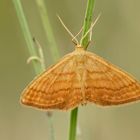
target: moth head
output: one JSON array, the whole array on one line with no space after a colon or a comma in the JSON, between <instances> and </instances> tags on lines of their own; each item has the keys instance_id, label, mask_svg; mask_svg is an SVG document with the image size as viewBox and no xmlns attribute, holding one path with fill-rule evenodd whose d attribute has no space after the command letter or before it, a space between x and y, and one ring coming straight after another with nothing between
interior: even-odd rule
<instances>
[{"instance_id":1,"label":"moth head","mask_svg":"<svg viewBox=\"0 0 140 140\"><path fill-rule=\"evenodd\" d=\"M77 43L76 48L84 48L79 44L78 45Z\"/></svg>"},{"instance_id":2,"label":"moth head","mask_svg":"<svg viewBox=\"0 0 140 140\"><path fill-rule=\"evenodd\" d=\"M75 47L75 51L81 52L82 51L83 52L84 51L84 47L79 44L78 43Z\"/></svg>"}]
</instances>

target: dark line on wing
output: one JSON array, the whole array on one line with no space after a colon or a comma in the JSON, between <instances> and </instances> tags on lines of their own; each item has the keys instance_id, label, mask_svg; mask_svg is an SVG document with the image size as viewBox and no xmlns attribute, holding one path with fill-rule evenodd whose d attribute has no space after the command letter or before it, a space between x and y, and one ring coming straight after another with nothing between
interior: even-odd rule
<instances>
[{"instance_id":1,"label":"dark line on wing","mask_svg":"<svg viewBox=\"0 0 140 140\"><path fill-rule=\"evenodd\" d=\"M125 88L130 87L136 84L132 82L133 83L131 83L127 85L125 85L122 87L115 89L107 87L99 87L95 86L85 87L87 89L93 88L98 89L104 89L114 91L120 91Z\"/></svg>"}]
</instances>

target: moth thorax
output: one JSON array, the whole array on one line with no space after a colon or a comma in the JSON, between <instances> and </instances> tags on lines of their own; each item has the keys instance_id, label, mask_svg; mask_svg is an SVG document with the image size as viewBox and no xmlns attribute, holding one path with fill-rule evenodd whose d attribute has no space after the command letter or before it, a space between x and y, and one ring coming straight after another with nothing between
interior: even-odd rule
<instances>
[{"instance_id":1,"label":"moth thorax","mask_svg":"<svg viewBox=\"0 0 140 140\"><path fill-rule=\"evenodd\" d=\"M76 68L80 74L82 74L84 70L85 61L84 57L86 56L83 54L78 54L76 57Z\"/></svg>"}]
</instances>

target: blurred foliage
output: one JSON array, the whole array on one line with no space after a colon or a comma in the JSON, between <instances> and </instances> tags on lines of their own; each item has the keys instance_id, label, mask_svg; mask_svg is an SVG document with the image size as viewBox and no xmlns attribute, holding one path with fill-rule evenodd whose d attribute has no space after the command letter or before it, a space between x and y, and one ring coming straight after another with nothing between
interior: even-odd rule
<instances>
[{"instance_id":1,"label":"blurred foliage","mask_svg":"<svg viewBox=\"0 0 140 140\"><path fill-rule=\"evenodd\" d=\"M27 48L12 1L10 0L0 0L0 68L0 125L0 139L7 140L46 140L48 128L47 127L47 120L44 112L24 107L20 105L19 100L21 92L28 82L32 80L34 76L34 72L31 65L27 65L26 61L29 56ZM140 1L136 0L134 1L122 0L114 1L110 0L104 1L100 0L96 0L94 18L101 12L101 17L94 28L92 42L88 49L103 57L127 71L133 75L140 81L140 47L138 47L140 43L140 27L139 29L140 21L139 14L140 10L139 5L140 5ZM138 103L117 107L101 108L92 104L80 108L79 115L79 125L80 131L79 140L135 140L140 140L140 135L139 131L140 127L139 123L140 113L140 104ZM59 14L72 33L76 34L81 28L84 16L86 1L78 0L65 1L67 0L58 1L46 0L46 5L57 44L61 56L73 50L74 46L71 41L71 39L60 23L55 14ZM53 63L52 56L49 49L50 44L47 39L43 28L38 8L34 0L22 0L23 5L26 16L27 17L32 35L36 37L44 48L46 63L46 67ZM54 115L55 134L56 140L65 140L68 133L69 112L64 112L56 111Z\"/></svg>"}]
</instances>

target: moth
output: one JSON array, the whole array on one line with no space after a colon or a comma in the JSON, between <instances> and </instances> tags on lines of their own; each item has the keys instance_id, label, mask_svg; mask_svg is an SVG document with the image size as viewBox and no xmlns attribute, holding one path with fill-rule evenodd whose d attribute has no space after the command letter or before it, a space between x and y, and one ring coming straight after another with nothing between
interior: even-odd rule
<instances>
[{"instance_id":1,"label":"moth","mask_svg":"<svg viewBox=\"0 0 140 140\"><path fill-rule=\"evenodd\" d=\"M52 109L58 109L65 110L72 109L79 106L81 104L86 104L89 102L97 104L103 106L107 106L118 105L136 101L140 99L140 85L138 81L137 81L131 76L105 60L102 58L91 52L84 50L83 46L79 45L78 40L77 42L76 37L80 32L75 36L69 31L59 16L58 17L60 21L64 27L73 38L76 42L75 50L73 52L66 55L57 63L49 68L44 72L38 76L26 87L21 96L21 103L30 106L38 108L47 110ZM100 14L96 19L87 33L83 37L83 38L91 31L93 27L99 18Z\"/></svg>"},{"instance_id":2,"label":"moth","mask_svg":"<svg viewBox=\"0 0 140 140\"><path fill-rule=\"evenodd\" d=\"M118 105L136 101L140 99L140 85L138 81L137 81L131 76L125 72L124 72L115 66L95 54L85 50L83 48L81 45L76 45L75 50L71 53L70 53L65 56L56 64L48 69L32 81L25 89L21 97L21 103L27 105L46 110L53 109L58 109L65 110L72 109L79 106L81 104L86 104L89 102L97 104L103 106L107 106Z\"/></svg>"}]
</instances>

